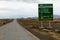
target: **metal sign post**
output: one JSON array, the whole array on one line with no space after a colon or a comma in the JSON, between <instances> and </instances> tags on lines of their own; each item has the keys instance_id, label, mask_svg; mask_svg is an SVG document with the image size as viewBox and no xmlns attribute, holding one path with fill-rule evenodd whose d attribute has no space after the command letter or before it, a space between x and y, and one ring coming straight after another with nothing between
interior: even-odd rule
<instances>
[{"instance_id":1,"label":"metal sign post","mask_svg":"<svg viewBox=\"0 0 60 40\"><path fill-rule=\"evenodd\" d=\"M39 28L44 28L43 25L43 21L41 21L41 27ZM42 20L42 17L41 18Z\"/></svg>"},{"instance_id":2,"label":"metal sign post","mask_svg":"<svg viewBox=\"0 0 60 40\"><path fill-rule=\"evenodd\" d=\"M51 27L50 22L49 20L49 27Z\"/></svg>"},{"instance_id":3,"label":"metal sign post","mask_svg":"<svg viewBox=\"0 0 60 40\"><path fill-rule=\"evenodd\" d=\"M47 28L52 28L51 23L51 21L49 21L49 27Z\"/></svg>"}]
</instances>

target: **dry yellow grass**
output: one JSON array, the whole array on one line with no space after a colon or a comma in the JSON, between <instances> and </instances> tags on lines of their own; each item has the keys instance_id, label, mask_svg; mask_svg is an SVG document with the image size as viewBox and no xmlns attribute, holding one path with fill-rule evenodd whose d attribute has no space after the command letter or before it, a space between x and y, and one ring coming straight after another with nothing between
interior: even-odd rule
<instances>
[{"instance_id":1,"label":"dry yellow grass","mask_svg":"<svg viewBox=\"0 0 60 40\"><path fill-rule=\"evenodd\" d=\"M42 30L41 31L39 27L41 27L41 22L37 20L28 19L30 20L26 19L18 19L17 22L25 28L35 35L39 38L42 38L39 36L43 35L44 36L43 39L45 37L46 40L60 40L60 34L55 32L54 33L54 28L60 28L60 19L55 19L52 21L51 22L51 26L53 27L52 31L53 30L52 32L47 32ZM44 27L48 27L49 25L48 26L49 22L50 21L44 21L43 24Z\"/></svg>"},{"instance_id":2,"label":"dry yellow grass","mask_svg":"<svg viewBox=\"0 0 60 40\"><path fill-rule=\"evenodd\" d=\"M14 20L12 19L0 19L0 26L2 26Z\"/></svg>"}]
</instances>

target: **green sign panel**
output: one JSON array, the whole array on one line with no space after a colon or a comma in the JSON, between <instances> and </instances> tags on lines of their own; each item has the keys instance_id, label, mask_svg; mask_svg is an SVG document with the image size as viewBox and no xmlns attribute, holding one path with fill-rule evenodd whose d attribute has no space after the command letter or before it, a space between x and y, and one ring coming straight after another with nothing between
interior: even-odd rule
<instances>
[{"instance_id":1,"label":"green sign panel","mask_svg":"<svg viewBox=\"0 0 60 40\"><path fill-rule=\"evenodd\" d=\"M44 20L53 20L53 4L38 4L38 12L39 20L43 21Z\"/></svg>"}]
</instances>

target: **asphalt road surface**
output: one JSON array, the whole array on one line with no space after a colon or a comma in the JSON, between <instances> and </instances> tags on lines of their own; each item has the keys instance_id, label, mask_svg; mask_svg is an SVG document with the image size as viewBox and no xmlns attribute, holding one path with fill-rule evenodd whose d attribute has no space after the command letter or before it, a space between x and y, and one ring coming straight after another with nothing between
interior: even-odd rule
<instances>
[{"instance_id":1,"label":"asphalt road surface","mask_svg":"<svg viewBox=\"0 0 60 40\"><path fill-rule=\"evenodd\" d=\"M18 24L16 20L14 20L14 21L5 25L1 27L0 28L0 40L39 40L39 39L32 35L24 28Z\"/></svg>"}]
</instances>

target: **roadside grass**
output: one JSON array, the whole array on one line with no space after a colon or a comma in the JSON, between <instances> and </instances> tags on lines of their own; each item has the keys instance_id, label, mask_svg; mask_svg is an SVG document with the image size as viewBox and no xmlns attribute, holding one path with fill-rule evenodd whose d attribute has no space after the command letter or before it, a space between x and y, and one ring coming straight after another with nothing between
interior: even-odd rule
<instances>
[{"instance_id":1,"label":"roadside grass","mask_svg":"<svg viewBox=\"0 0 60 40\"><path fill-rule=\"evenodd\" d=\"M41 21L29 19L30 20L26 19L17 19L17 22L29 31L36 36L41 39L41 37L44 37L42 39L45 38L47 40L60 40L59 37L60 39L60 33L55 32L54 29L55 28L60 28L60 21L51 21L51 26L53 27L52 32L50 31L44 31L39 28L40 26L41 28ZM48 27L49 25L48 24L49 22L48 21L44 21L43 24L44 27Z\"/></svg>"}]
</instances>

